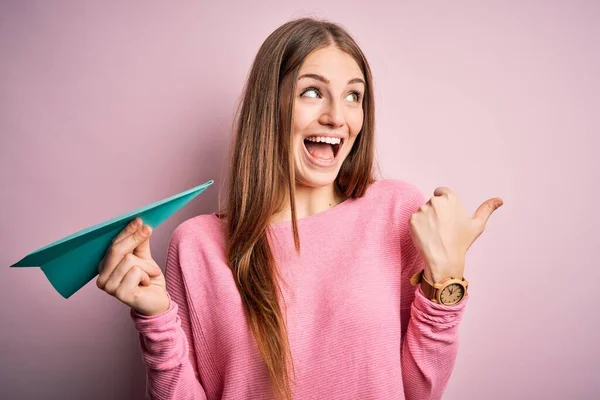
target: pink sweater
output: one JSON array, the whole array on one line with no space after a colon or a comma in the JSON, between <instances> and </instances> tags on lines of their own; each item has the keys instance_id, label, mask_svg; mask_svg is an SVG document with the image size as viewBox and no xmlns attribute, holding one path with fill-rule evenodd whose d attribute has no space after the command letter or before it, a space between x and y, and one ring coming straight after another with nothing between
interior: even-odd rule
<instances>
[{"instance_id":1,"label":"pink sweater","mask_svg":"<svg viewBox=\"0 0 600 400\"><path fill-rule=\"evenodd\" d=\"M467 299L455 307L441 306L429 301L408 282L413 274L423 268L422 260L412 242L408 224L409 218L425 201L424 196L413 185L397 180L381 180L373 184L363 198L348 200L328 210L299 220L301 251L299 255L294 250L291 222L271 224L271 243L276 260L283 268L286 285L282 285L287 311L289 340L295 369L296 384L292 388L295 399L440 399L448 382L458 350L458 327ZM147 397L155 399L272 399L267 372L246 321L240 297L225 258L224 225L215 214L197 216L184 222L174 231L169 244L166 266L167 289L171 300L171 308L160 316L148 317L131 312L140 340L144 360L147 367Z\"/></svg>"}]
</instances>

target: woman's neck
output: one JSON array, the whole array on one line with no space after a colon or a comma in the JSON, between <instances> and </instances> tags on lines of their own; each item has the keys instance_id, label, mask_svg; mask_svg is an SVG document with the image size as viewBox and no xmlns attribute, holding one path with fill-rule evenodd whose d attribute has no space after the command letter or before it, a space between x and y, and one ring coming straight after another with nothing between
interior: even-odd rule
<instances>
[{"instance_id":1,"label":"woman's neck","mask_svg":"<svg viewBox=\"0 0 600 400\"><path fill-rule=\"evenodd\" d=\"M346 199L336 191L334 183L330 185L321 187L310 187L297 184L295 188L295 196L296 218L300 219L322 212L339 204ZM291 211L288 199L290 198L286 194L285 199L286 204L283 210L273 215L271 219L271 223L275 223L292 220Z\"/></svg>"}]
</instances>

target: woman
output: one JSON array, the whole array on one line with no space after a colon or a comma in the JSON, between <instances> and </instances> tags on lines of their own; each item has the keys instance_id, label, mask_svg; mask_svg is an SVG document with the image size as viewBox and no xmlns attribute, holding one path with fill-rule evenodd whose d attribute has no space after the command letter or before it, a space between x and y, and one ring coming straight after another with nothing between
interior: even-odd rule
<instances>
[{"instance_id":1,"label":"woman","mask_svg":"<svg viewBox=\"0 0 600 400\"><path fill-rule=\"evenodd\" d=\"M466 281L462 280L466 250L482 232L491 213L503 203L499 198L487 200L473 216L466 215L453 191L439 187L428 202L414 186L400 180L374 180L374 111L372 78L368 63L354 40L337 24L301 18L282 25L269 36L259 50L250 73L238 117L229 174L227 202L223 212L191 218L176 228L169 244L165 277L151 255L149 244L151 229L138 219L117 236L101 264L97 286L131 307L131 315L139 332L148 379L148 397L176 399L292 399L440 399L450 377L458 347L458 327L466 302Z\"/></svg>"}]
</instances>

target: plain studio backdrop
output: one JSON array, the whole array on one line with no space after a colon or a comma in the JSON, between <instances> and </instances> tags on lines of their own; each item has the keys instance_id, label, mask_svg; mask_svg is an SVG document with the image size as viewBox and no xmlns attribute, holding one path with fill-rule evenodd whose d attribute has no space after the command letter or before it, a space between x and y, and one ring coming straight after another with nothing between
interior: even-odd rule
<instances>
[{"instance_id":1,"label":"plain studio backdrop","mask_svg":"<svg viewBox=\"0 0 600 400\"><path fill-rule=\"evenodd\" d=\"M492 216L487 229L468 253L466 272L472 296L460 329L460 352L444 399L590 399L600 392L599 297L599 269L600 129L600 3L595 1L361 1L246 2L156 1L14 1L1 1L0 16L0 398L131 399L143 397L145 378L137 337L127 307L95 287L95 279L66 301L53 289L39 268L11 269L7 267L34 250L81 229L214 179L216 183L157 229L151 240L154 258L163 267L169 237L177 225L194 215L215 211L230 139L232 117L253 57L271 30L293 18L312 15L345 25L365 51L373 69L376 91L378 160L383 176L411 181L429 197L438 185L454 189L470 212L488 197L501 196L506 204Z\"/></svg>"}]
</instances>

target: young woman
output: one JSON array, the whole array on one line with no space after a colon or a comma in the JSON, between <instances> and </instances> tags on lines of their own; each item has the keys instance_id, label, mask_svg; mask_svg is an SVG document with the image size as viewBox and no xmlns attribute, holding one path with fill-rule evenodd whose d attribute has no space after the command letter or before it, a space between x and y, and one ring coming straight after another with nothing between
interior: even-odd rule
<instances>
[{"instance_id":1,"label":"young woman","mask_svg":"<svg viewBox=\"0 0 600 400\"><path fill-rule=\"evenodd\" d=\"M429 201L411 184L398 180L374 179L374 108L371 70L363 53L346 31L336 24L310 19L299 19L282 25L267 38L257 54L249 76L237 120L235 142L231 156L227 203L220 213L196 216L179 225L170 240L164 276L151 255L149 244L151 229L138 219L117 236L99 268L98 287L130 306L147 368L148 397L164 399L440 399L451 374L458 347L458 326L466 304L468 286L463 278L465 252L483 231L488 218L503 203L498 197L484 202L474 215L467 215L453 191L439 187Z\"/></svg>"}]
</instances>

